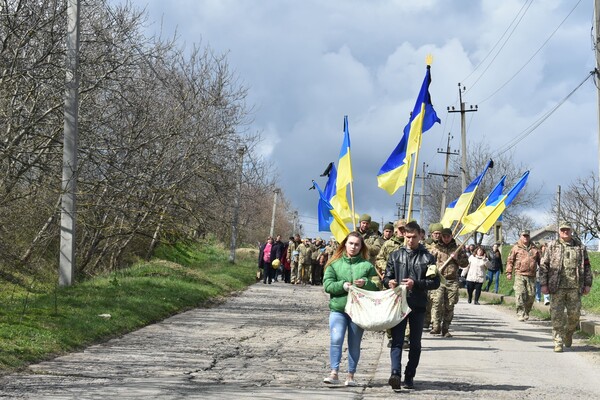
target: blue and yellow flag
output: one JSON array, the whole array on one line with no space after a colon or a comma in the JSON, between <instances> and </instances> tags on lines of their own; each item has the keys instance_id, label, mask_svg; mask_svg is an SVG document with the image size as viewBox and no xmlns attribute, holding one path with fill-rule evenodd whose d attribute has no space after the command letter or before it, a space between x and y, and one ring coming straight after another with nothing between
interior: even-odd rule
<instances>
[{"instance_id":1,"label":"blue and yellow flag","mask_svg":"<svg viewBox=\"0 0 600 400\"><path fill-rule=\"evenodd\" d=\"M493 161L489 160L485 167L483 172L474 179L466 188L459 198L450 203L447 207L441 221L442 225L446 228L451 227L452 223L462 219L469 208L475 195L475 193L488 168L493 167Z\"/></svg>"},{"instance_id":2,"label":"blue and yellow flag","mask_svg":"<svg viewBox=\"0 0 600 400\"><path fill-rule=\"evenodd\" d=\"M503 196L502 194L506 177L504 175L498 183L486 198L480 205L477 210L463 218L463 226L461 230L461 234L466 234L471 232L476 229L478 232L487 233L487 231L481 232L482 228L472 224L470 221L482 221L484 217L490 214L495 206L496 206Z\"/></svg>"},{"instance_id":3,"label":"blue and yellow flag","mask_svg":"<svg viewBox=\"0 0 600 400\"><path fill-rule=\"evenodd\" d=\"M529 171L526 171L515 185L510 190L506 195L500 196L494 201L489 202L486 206L479 209L463 218L463 226L459 234L460 235L466 234L476 230L476 231L484 233L488 232L505 210L512 202L525 185L529 175Z\"/></svg>"},{"instance_id":4,"label":"blue and yellow flag","mask_svg":"<svg viewBox=\"0 0 600 400\"><path fill-rule=\"evenodd\" d=\"M392 195L397 191L399 187L405 185L412 155L419 150L422 134L428 130L436 123L441 123L433 107L429 91L429 87L431 82L430 65L427 65L426 74L409 121L405 127L403 132L403 136L399 143L377 174L378 186Z\"/></svg>"},{"instance_id":5,"label":"blue and yellow flag","mask_svg":"<svg viewBox=\"0 0 600 400\"><path fill-rule=\"evenodd\" d=\"M344 223L339 215L328 200L326 198L325 194L321 189L317 183L313 179L313 184L318 191L320 196L318 206L318 211L319 231L330 231L340 244L350 232L348 228Z\"/></svg>"},{"instance_id":6,"label":"blue and yellow flag","mask_svg":"<svg viewBox=\"0 0 600 400\"><path fill-rule=\"evenodd\" d=\"M344 136L342 146L340 152L337 171L336 188L335 195L329 199L331 204L338 213L344 222L353 222L352 214L347 197L347 187L352 181L352 169L350 153L350 138L348 126L348 117L344 115Z\"/></svg>"}]
</instances>

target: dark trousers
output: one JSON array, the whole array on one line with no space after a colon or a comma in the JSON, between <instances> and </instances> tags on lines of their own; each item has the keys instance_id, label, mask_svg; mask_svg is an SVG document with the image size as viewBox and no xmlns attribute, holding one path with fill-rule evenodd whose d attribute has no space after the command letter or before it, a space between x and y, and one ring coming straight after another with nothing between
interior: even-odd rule
<instances>
[{"instance_id":1,"label":"dark trousers","mask_svg":"<svg viewBox=\"0 0 600 400\"><path fill-rule=\"evenodd\" d=\"M475 291L475 296L474 301L478 303L482 289L482 287L483 283L468 281L466 282L466 286L468 297L468 302L471 303L473 296L473 291Z\"/></svg>"},{"instance_id":2,"label":"dark trousers","mask_svg":"<svg viewBox=\"0 0 600 400\"><path fill-rule=\"evenodd\" d=\"M264 276L263 283L267 283L265 282L271 283L274 278L275 271L272 267L271 263L269 262L264 262Z\"/></svg>"},{"instance_id":3,"label":"dark trousers","mask_svg":"<svg viewBox=\"0 0 600 400\"><path fill-rule=\"evenodd\" d=\"M408 362L405 369L405 376L412 377L416 376L416 370L420 360L421 350L421 342L425 317L425 310L412 310L404 320L391 329L392 337L392 341L390 353L391 361L392 373L400 374L401 368L402 349L407 322L410 328L409 343Z\"/></svg>"}]
</instances>

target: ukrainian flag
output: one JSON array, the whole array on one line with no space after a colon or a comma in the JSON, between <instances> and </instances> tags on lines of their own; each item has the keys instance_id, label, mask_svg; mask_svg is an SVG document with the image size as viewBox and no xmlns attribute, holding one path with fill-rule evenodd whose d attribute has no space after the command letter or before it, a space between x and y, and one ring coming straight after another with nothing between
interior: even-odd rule
<instances>
[{"instance_id":1,"label":"ukrainian flag","mask_svg":"<svg viewBox=\"0 0 600 400\"><path fill-rule=\"evenodd\" d=\"M476 230L484 233L489 231L505 210L512 202L525 185L529 175L529 171L526 171L515 185L510 190L506 195L500 196L497 200L492 202L479 210L467 216L463 220L463 227L459 234L465 234Z\"/></svg>"},{"instance_id":2,"label":"ukrainian flag","mask_svg":"<svg viewBox=\"0 0 600 400\"><path fill-rule=\"evenodd\" d=\"M340 152L337 171L336 188L335 195L330 200L331 205L335 208L341 218L346 222L353 222L352 213L348 201L346 191L348 186L352 181L352 169L350 153L350 139L348 125L348 117L344 115L344 138Z\"/></svg>"},{"instance_id":3,"label":"ukrainian flag","mask_svg":"<svg viewBox=\"0 0 600 400\"><path fill-rule=\"evenodd\" d=\"M450 227L454 221L461 220L469 208L475 195L476 190L488 169L488 168L493 167L493 161L489 160L485 167L484 171L471 182L460 197L449 204L446 209L443 217L441 221L442 225L446 228Z\"/></svg>"},{"instance_id":4,"label":"ukrainian flag","mask_svg":"<svg viewBox=\"0 0 600 400\"><path fill-rule=\"evenodd\" d=\"M430 65L427 65L426 74L409 121L404 129L402 139L377 174L378 186L392 195L402 186L406 183L412 154L416 153L420 146L422 134L429 129L436 123L441 122L436 113L431 102L431 97L429 91L429 87L431 82Z\"/></svg>"},{"instance_id":5,"label":"ukrainian flag","mask_svg":"<svg viewBox=\"0 0 600 400\"><path fill-rule=\"evenodd\" d=\"M318 191L320 196L318 206L318 211L319 231L331 231L333 235L340 244L350 232L348 228L344 223L339 215L328 200L326 198L325 194L314 180L312 181Z\"/></svg>"},{"instance_id":6,"label":"ukrainian flag","mask_svg":"<svg viewBox=\"0 0 600 400\"><path fill-rule=\"evenodd\" d=\"M475 225L470 221L483 221L485 216L489 215L493 209L499 202L501 200L506 176L503 176L495 187L481 204L476 211L468 215L463 218L463 226L461 230L461 234L467 234L475 230L482 233L487 233L487 230L482 232L482 228Z\"/></svg>"}]
</instances>

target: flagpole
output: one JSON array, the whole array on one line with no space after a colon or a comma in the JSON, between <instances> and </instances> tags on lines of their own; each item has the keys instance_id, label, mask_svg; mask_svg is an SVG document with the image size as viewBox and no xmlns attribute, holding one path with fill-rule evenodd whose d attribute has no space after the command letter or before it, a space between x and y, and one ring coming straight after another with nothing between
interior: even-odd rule
<instances>
[{"instance_id":1,"label":"flagpole","mask_svg":"<svg viewBox=\"0 0 600 400\"><path fill-rule=\"evenodd\" d=\"M420 150L422 139L422 135L419 136L419 141L418 146L416 151L412 168L413 168L413 172L411 180L411 187L409 197L409 202L407 214L406 221L410 221L410 215L411 215L413 199L415 182L416 178L416 173L418 162L418 158Z\"/></svg>"},{"instance_id":2,"label":"flagpole","mask_svg":"<svg viewBox=\"0 0 600 400\"><path fill-rule=\"evenodd\" d=\"M456 249L454 253L456 253L462 249L467 242L480 227L485 224L490 217L494 212L502 203L502 201L500 201L494 208L490 214L471 232L468 235L462 242L458 248ZM439 269L440 273L442 271L453 258L452 257L448 257L448 258L444 263ZM459 232L455 236L453 233L453 237L456 241L456 239L464 229L464 224L463 226Z\"/></svg>"},{"instance_id":3,"label":"flagpole","mask_svg":"<svg viewBox=\"0 0 600 400\"><path fill-rule=\"evenodd\" d=\"M351 206L352 220L353 230L355 231L357 230L356 221L355 205L354 201L353 186L353 179L352 162L350 157L349 162L350 175L352 178L350 181L350 188ZM347 153L351 155L349 146L347 149Z\"/></svg>"}]
</instances>

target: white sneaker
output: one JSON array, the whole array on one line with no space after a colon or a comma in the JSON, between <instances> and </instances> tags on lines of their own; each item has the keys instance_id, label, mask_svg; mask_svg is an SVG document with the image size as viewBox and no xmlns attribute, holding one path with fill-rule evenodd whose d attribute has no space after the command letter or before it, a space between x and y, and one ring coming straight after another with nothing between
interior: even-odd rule
<instances>
[{"instance_id":1,"label":"white sneaker","mask_svg":"<svg viewBox=\"0 0 600 400\"><path fill-rule=\"evenodd\" d=\"M325 384L329 384L336 385L340 383L340 380L334 376L332 375L329 376L323 379L323 381Z\"/></svg>"},{"instance_id":2,"label":"white sneaker","mask_svg":"<svg viewBox=\"0 0 600 400\"><path fill-rule=\"evenodd\" d=\"M544 305L548 306L550 303L550 301L549 300L545 300L544 303Z\"/></svg>"}]
</instances>

